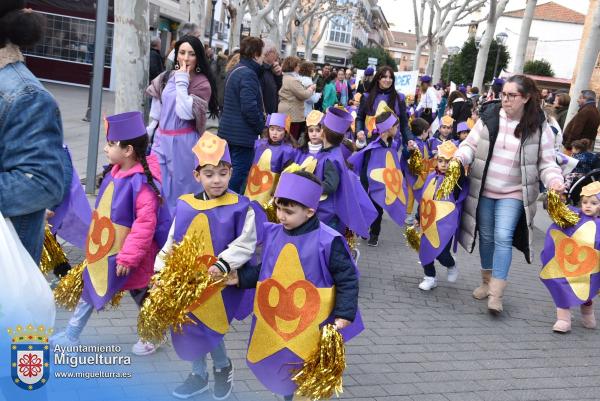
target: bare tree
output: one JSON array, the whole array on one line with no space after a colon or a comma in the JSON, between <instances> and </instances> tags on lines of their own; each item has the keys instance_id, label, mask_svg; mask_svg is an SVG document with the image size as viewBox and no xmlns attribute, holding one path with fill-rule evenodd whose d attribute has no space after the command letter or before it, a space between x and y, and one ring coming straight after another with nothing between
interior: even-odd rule
<instances>
[{"instance_id":1,"label":"bare tree","mask_svg":"<svg viewBox=\"0 0 600 401\"><path fill-rule=\"evenodd\" d=\"M600 2L597 2L594 12L593 20L586 39L584 54L578 69L574 85L571 86L571 99L565 124L567 124L576 113L578 107L577 98L582 90L589 89L589 85L593 71L599 56L600 50L600 40L597 39L600 37Z\"/></svg>"},{"instance_id":2,"label":"bare tree","mask_svg":"<svg viewBox=\"0 0 600 401\"><path fill-rule=\"evenodd\" d=\"M527 0L527 2L524 14L521 25L518 44L516 52L514 70L514 74L519 74L523 73L524 64L525 60L525 55L529 38L529 34L534 14L535 8L537 4L537 0Z\"/></svg>"},{"instance_id":3,"label":"bare tree","mask_svg":"<svg viewBox=\"0 0 600 401\"><path fill-rule=\"evenodd\" d=\"M115 37L114 44L116 93L115 98L115 112L118 113L143 109L145 90L148 84L149 62L149 37L148 33L149 19L149 5L148 0L116 0L114 7L114 33Z\"/></svg>"},{"instance_id":4,"label":"bare tree","mask_svg":"<svg viewBox=\"0 0 600 401\"><path fill-rule=\"evenodd\" d=\"M241 27L243 19L247 5L247 2L243 0L224 0L224 4L226 8L230 18L230 24L228 46L230 51L235 48L240 46L239 40L240 42Z\"/></svg>"},{"instance_id":5,"label":"bare tree","mask_svg":"<svg viewBox=\"0 0 600 401\"><path fill-rule=\"evenodd\" d=\"M487 17L486 30L481 40L478 52L476 66L473 79L473 86L482 87L491 43L494 37L496 27L498 20L502 14L509 0L490 0L490 9Z\"/></svg>"},{"instance_id":6,"label":"bare tree","mask_svg":"<svg viewBox=\"0 0 600 401\"><path fill-rule=\"evenodd\" d=\"M428 0L421 0L418 9L417 6L417 0L413 0L413 5L415 28L416 43L415 54L415 58L413 62L413 70L418 70L419 68L421 55L423 47L427 44L427 38L423 39L423 24L424 20L425 10ZM433 23L433 14L430 15L429 30L430 30Z\"/></svg>"},{"instance_id":7,"label":"bare tree","mask_svg":"<svg viewBox=\"0 0 600 401\"><path fill-rule=\"evenodd\" d=\"M206 0L189 0L190 2L189 6L190 12L189 22L195 23L198 27L202 39L204 37L206 24Z\"/></svg>"}]
</instances>

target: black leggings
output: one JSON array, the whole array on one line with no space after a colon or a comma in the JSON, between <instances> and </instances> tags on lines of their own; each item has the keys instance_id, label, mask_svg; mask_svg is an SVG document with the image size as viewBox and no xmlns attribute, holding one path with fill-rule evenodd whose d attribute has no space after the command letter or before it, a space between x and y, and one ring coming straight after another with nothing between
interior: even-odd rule
<instances>
[{"instance_id":1,"label":"black leggings","mask_svg":"<svg viewBox=\"0 0 600 401\"><path fill-rule=\"evenodd\" d=\"M450 250L452 245L453 240L451 239L448 243L444 249L436 259L445 267L451 267L455 265L455 261L451 254ZM425 276L430 277L436 277L436 271L435 267L434 262L432 262L423 266Z\"/></svg>"}]
</instances>

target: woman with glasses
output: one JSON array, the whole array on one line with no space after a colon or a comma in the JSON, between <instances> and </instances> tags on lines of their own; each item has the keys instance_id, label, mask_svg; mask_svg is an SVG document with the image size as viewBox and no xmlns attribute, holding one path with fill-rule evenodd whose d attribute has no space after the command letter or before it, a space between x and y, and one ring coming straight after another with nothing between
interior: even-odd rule
<instances>
[{"instance_id":1,"label":"woman with glasses","mask_svg":"<svg viewBox=\"0 0 600 401\"><path fill-rule=\"evenodd\" d=\"M474 290L473 297L477 299L488 299L488 310L493 313L500 313L503 309L502 300L512 259L512 246L522 251L528 263L532 260L533 221L536 210L536 202L539 192L539 181L560 193L564 191L564 182L560 168L556 163L553 133L540 106L539 92L534 81L524 75L515 75L507 80L500 95L501 103L491 105L482 112L479 120L462 143L455 155L464 167L470 166L470 184L469 195L464 204L459 239L462 246L469 252L473 251L477 234L479 234L479 248L481 263L482 284Z\"/></svg>"}]
</instances>

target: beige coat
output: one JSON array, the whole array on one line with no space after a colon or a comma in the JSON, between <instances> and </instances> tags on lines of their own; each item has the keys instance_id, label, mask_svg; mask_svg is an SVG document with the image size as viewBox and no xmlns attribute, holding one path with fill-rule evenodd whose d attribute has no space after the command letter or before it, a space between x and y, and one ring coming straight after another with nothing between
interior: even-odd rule
<instances>
[{"instance_id":1,"label":"beige coat","mask_svg":"<svg viewBox=\"0 0 600 401\"><path fill-rule=\"evenodd\" d=\"M304 101L308 99L312 96L313 92L304 88L304 87L298 78L293 75L286 73L283 77L283 81L282 86L279 92L279 99L278 112L287 114L291 119L292 122L302 122L305 120L304 115Z\"/></svg>"}]
</instances>

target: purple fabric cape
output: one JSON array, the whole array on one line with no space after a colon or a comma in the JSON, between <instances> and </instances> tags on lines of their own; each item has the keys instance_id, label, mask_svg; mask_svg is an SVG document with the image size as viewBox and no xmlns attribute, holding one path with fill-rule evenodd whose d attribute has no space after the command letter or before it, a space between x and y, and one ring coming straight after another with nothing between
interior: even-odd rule
<instances>
[{"instance_id":1,"label":"purple fabric cape","mask_svg":"<svg viewBox=\"0 0 600 401\"><path fill-rule=\"evenodd\" d=\"M265 228L265 245L260 273L257 286L257 297L265 296L270 299L268 289L266 294L262 294L261 285L268 279L272 279L274 269L281 252L286 245L293 244L297 250L305 279L317 288L331 288L334 284L332 276L329 272L328 265L332 241L341 235L321 222L319 229L297 236L291 236L285 233L281 225L266 223ZM293 369L301 368L304 360L289 348L284 347L256 362L246 361L249 367L261 383L269 390L277 394L286 395L292 394L296 389L296 385L291 379ZM359 310L352 324L340 331L346 343L365 329ZM252 342L259 317L265 325L266 323L260 312L258 299L254 303L255 307L250 335L249 348ZM304 330L315 325L321 326L334 322L333 310L324 321L318 322L314 320ZM275 340L279 340L279 335L277 331L271 329L267 332ZM297 281L286 288L296 285L302 281ZM299 331L296 336L300 335L304 331ZM270 345L269 339L265 338L266 342ZM293 337L286 345L292 343ZM319 342L316 338L315 346Z\"/></svg>"},{"instance_id":2,"label":"purple fabric cape","mask_svg":"<svg viewBox=\"0 0 600 401\"><path fill-rule=\"evenodd\" d=\"M199 205L207 205L209 201L194 199L191 204L182 198L178 200L176 207L174 241L181 242L194 218L200 214L206 214L210 231L210 237L215 256L227 248L229 244L239 236L242 232L250 202L247 198L228 191L228 193L237 197L237 203L214 207L204 210L199 210ZM180 359L193 361L213 350L218 343L223 339L224 335L210 328L191 312L187 315L197 324L185 324L180 334L171 330L172 343ZM220 293L216 293L213 297L221 296L225 309L227 322L230 323L235 318L241 321L251 313L252 305L253 291L243 290L233 286L227 286Z\"/></svg>"},{"instance_id":3,"label":"purple fabric cape","mask_svg":"<svg viewBox=\"0 0 600 401\"><path fill-rule=\"evenodd\" d=\"M543 267L542 272L552 260L557 266L561 266L556 262L559 258L551 232L559 232L570 237L585 224L592 222L595 226L595 238L585 238L583 243L578 241L577 246L585 246L589 248L594 248L597 253L600 249L600 219L586 216L577 209L571 207L571 210L578 212L580 219L578 224L572 227L562 229L555 224L552 224L547 231L545 239L544 247L541 253L541 260ZM550 293L557 307L562 308L568 308L580 305L594 298L600 290L600 272L589 274L589 296L584 299L579 298L573 290L566 277L545 279L540 272L540 278ZM580 280L587 282L586 274L578 276L573 276L572 279L579 277Z\"/></svg>"}]
</instances>

